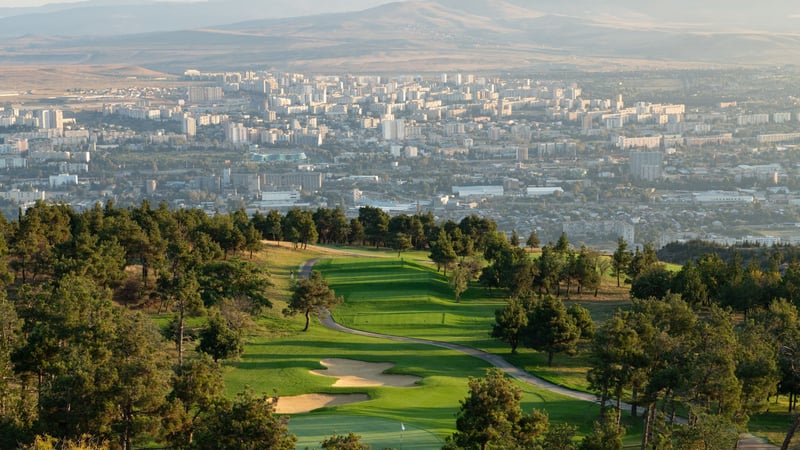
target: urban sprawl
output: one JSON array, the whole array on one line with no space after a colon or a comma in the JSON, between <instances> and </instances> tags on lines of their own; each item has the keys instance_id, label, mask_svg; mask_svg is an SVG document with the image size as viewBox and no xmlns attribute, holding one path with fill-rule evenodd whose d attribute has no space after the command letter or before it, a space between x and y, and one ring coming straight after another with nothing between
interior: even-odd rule
<instances>
[{"instance_id":1,"label":"urban sprawl","mask_svg":"<svg viewBox=\"0 0 800 450\"><path fill-rule=\"evenodd\" d=\"M766 83L784 76L780 71L761 73L743 71L720 80L716 73L692 72L669 74L683 83L679 101L628 87L624 75L586 74L573 80L449 73L434 76L318 75L272 72L205 73L189 69L179 78L142 87L119 89L71 89L58 98L38 99L20 92L0 110L0 208L10 218L38 201L66 202L79 210L101 203L135 204L145 200L177 207L202 208L210 214L240 209L252 212L339 206L351 217L365 204L394 213L432 212L438 219L457 219L473 214L494 219L501 229L524 236L535 230L545 243L566 232L572 241L612 250L621 236L631 243L660 245L699 238L725 244L746 243L765 245L800 242L800 160L796 144L800 142L800 100L777 88L756 98L744 88L748 79Z\"/></svg>"}]
</instances>

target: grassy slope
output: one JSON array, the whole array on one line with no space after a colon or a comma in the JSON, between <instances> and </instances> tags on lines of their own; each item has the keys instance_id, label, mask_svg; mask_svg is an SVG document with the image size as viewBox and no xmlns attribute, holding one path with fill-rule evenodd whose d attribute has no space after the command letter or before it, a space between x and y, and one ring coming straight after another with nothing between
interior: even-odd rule
<instances>
[{"instance_id":1,"label":"grassy slope","mask_svg":"<svg viewBox=\"0 0 800 450\"><path fill-rule=\"evenodd\" d=\"M276 339L255 340L248 345L241 361L230 364L231 369L226 376L226 388L231 394L250 384L256 391L272 393L275 388L279 395L286 396L307 393L368 393L371 401L336 407L337 414L374 416L411 423L443 436L451 432L454 426L454 414L466 392L466 376L483 376L488 365L482 361L451 351L428 346L405 344L342 334L323 329L318 324L305 333L295 331ZM390 372L416 375L424 377L419 386L411 388L332 388L334 379L310 374L309 370L324 368L318 361L331 357L345 358L375 362L392 362L397 365ZM526 407L546 408L556 419L573 423L589 423L595 413L593 405L587 408L585 403L526 387ZM331 410L323 410L314 414L329 414Z\"/></svg>"},{"instance_id":2,"label":"grassy slope","mask_svg":"<svg viewBox=\"0 0 800 450\"><path fill-rule=\"evenodd\" d=\"M362 416L350 416L341 414L329 415L309 415L292 417L290 425L292 430L298 437L297 448L318 448L321 441L334 434L346 434L352 432L362 437L362 442L368 443L374 449L399 448L406 450L427 450L441 447L444 441L437 435L404 421L399 422L393 419Z\"/></svg>"},{"instance_id":3,"label":"grassy slope","mask_svg":"<svg viewBox=\"0 0 800 450\"><path fill-rule=\"evenodd\" d=\"M314 322L309 332L302 333L302 318L284 319L280 313L288 297L289 273L307 259L329 256L332 251L316 247L307 251L294 251L285 246L280 248L270 247L264 256L276 285L271 296L275 305L266 317L259 322L260 327L250 336L241 360L229 363L225 375L227 394L232 395L248 385L258 392L274 393L285 396L307 393L344 393L363 392L370 395L371 401L325 409L298 417L337 415L373 416L406 423L434 432L440 439L454 431L454 415L466 393L468 376L482 376L488 366L485 362L455 352L428 346L413 345L342 334L325 329ZM319 361L330 356L377 362L389 361L397 365L389 372L413 374L424 377L419 387L411 388L332 388L333 379L310 374L309 370L322 368ZM566 422L580 425L579 432L587 433L598 411L595 406L519 384L524 392L523 406L527 410L534 408L547 409L554 423ZM393 298L390 290L403 291L408 288L401 287L423 276L438 278L436 274L425 267L418 267L411 278L395 282L394 287L381 286L385 307ZM473 315L473 325L464 327L454 323L450 329L465 342L470 342L469 335L478 331L483 324L473 313L458 316L459 321ZM476 301L474 305L482 305L480 311L493 313L498 301ZM370 258L362 262L368 266L396 260ZM446 284L441 280L439 295L446 296ZM440 332L428 336L438 339L445 335ZM494 342L482 336L477 341ZM347 294L347 289L341 289L337 294ZM333 267L324 263L319 268ZM426 296L419 306L428 301ZM412 295L405 300L413 301Z\"/></svg>"}]
</instances>

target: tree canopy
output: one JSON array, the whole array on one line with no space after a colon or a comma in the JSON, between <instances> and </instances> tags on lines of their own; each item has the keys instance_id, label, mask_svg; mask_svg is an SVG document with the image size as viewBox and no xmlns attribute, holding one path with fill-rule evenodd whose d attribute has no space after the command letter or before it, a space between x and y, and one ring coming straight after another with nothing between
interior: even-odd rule
<instances>
[{"instance_id":1,"label":"tree canopy","mask_svg":"<svg viewBox=\"0 0 800 450\"><path fill-rule=\"evenodd\" d=\"M319 271L312 271L309 278L300 278L293 289L292 297L286 309L283 310L284 314L289 316L301 313L305 316L305 326L303 331L307 331L310 324L310 315L312 312L319 313L324 310L329 309L342 302L344 298L335 296L335 292L331 290Z\"/></svg>"},{"instance_id":2,"label":"tree canopy","mask_svg":"<svg viewBox=\"0 0 800 450\"><path fill-rule=\"evenodd\" d=\"M444 448L477 449L497 448L512 449L534 448L538 440L544 436L549 426L548 415L535 410L530 414L524 414L520 406L521 390L497 368L488 369L485 378L470 378L468 396L460 402L461 406L457 414L456 427L458 431L449 437Z\"/></svg>"}]
</instances>

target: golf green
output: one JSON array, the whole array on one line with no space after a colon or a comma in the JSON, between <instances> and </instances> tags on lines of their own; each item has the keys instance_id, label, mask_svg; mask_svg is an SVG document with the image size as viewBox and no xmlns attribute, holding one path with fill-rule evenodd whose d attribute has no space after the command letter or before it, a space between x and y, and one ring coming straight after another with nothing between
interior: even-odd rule
<instances>
[{"instance_id":1,"label":"golf green","mask_svg":"<svg viewBox=\"0 0 800 450\"><path fill-rule=\"evenodd\" d=\"M292 417L289 424L290 431L298 436L297 449L319 449L321 441L335 434L345 435L351 432L361 436L364 443L369 444L372 449L380 449L389 448L401 450L423 449L428 450L442 447L443 443L436 435L408 423L374 417L337 415L306 415Z\"/></svg>"}]
</instances>

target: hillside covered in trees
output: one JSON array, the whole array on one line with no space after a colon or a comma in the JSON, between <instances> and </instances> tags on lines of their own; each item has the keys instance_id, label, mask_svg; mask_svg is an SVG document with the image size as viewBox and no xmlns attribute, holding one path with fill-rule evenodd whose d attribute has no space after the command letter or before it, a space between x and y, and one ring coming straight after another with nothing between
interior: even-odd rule
<instances>
[{"instance_id":1,"label":"hillside covered in trees","mask_svg":"<svg viewBox=\"0 0 800 450\"><path fill-rule=\"evenodd\" d=\"M497 311L491 335L515 348L525 346L549 355L575 352L578 340L588 343L591 369L587 375L590 388L600 395L602 408L596 433L583 442L618 442L621 431L620 404L626 400L644 417L643 448L662 448L668 440L682 448L731 439L778 394L789 396L788 408L794 412L800 390L800 321L796 307L800 299L800 262L784 262L774 256L765 267L736 256L727 261L712 252L690 260L678 271L668 270L650 245L632 252L622 240L613 255L603 255L589 248L571 248L566 235L542 247L533 233L524 244L514 232L508 238L492 221L474 216L438 224L431 214L390 216L377 208L362 207L357 218L348 219L341 209L273 211L249 217L242 211L210 217L197 210L175 210L145 203L125 210L110 203L79 212L65 205L37 204L14 221L0 223L0 448L42 448L87 442L103 448L131 448L144 442L172 448L239 448L235 442L221 444L219 436L235 434L264 448L294 448L286 417L274 414L274 400L247 390L232 398L224 396L220 361L239 356L245 329L274 304L267 294L273 282L266 267L250 258L262 249L264 238L291 242L298 251L314 243L361 245L404 251L423 250L448 280L456 302L470 285L481 284L495 296L508 299L507 306ZM595 294L604 279L631 285L632 305L613 314L607 322L595 323L585 308L563 305L563 297ZM308 315L314 304L299 290L286 312ZM446 445L467 448L479 441L470 441L458 420L458 432ZM561 439L570 430L559 426L556 434L525 432L526 439ZM159 328L152 317L169 312L169 321ZM189 320L203 315L202 327L188 327ZM332 304L339 301L323 289L318 293ZM187 339L196 340L195 352L187 352ZM470 388L478 391L482 382L474 381Z\"/></svg>"}]
</instances>

